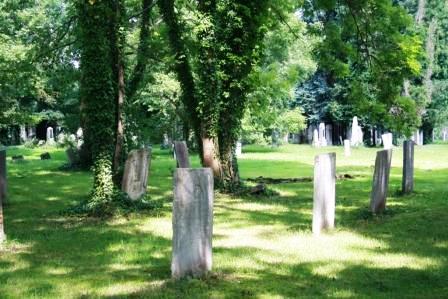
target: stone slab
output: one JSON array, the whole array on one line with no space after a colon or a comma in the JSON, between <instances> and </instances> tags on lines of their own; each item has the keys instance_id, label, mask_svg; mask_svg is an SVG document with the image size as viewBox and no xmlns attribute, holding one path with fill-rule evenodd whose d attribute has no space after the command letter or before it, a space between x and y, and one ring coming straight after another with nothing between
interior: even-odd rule
<instances>
[{"instance_id":1,"label":"stone slab","mask_svg":"<svg viewBox=\"0 0 448 299\"><path fill-rule=\"evenodd\" d=\"M178 279L186 277L201 277L211 270L212 266L212 243L213 221L213 202L214 198L213 185L213 174L210 168L191 169L187 168L176 168L174 175L173 227L172 254L172 260L171 269L173 278Z\"/></svg>"},{"instance_id":2,"label":"stone slab","mask_svg":"<svg viewBox=\"0 0 448 299\"><path fill-rule=\"evenodd\" d=\"M315 156L314 179L314 190L313 211L312 230L313 234L320 234L321 231L325 229L330 229L334 228L335 211L336 179L336 153L329 153Z\"/></svg>"},{"instance_id":3,"label":"stone slab","mask_svg":"<svg viewBox=\"0 0 448 299\"><path fill-rule=\"evenodd\" d=\"M177 167L180 168L189 168L191 167L189 158L188 149L187 145L185 141L175 141L174 144L174 156L177 162Z\"/></svg>"},{"instance_id":4,"label":"stone slab","mask_svg":"<svg viewBox=\"0 0 448 299\"><path fill-rule=\"evenodd\" d=\"M408 140L403 143L403 165L402 188L402 193L405 194L412 193L414 189L414 141Z\"/></svg>"},{"instance_id":5,"label":"stone slab","mask_svg":"<svg viewBox=\"0 0 448 299\"><path fill-rule=\"evenodd\" d=\"M371 201L370 205L372 213L378 213L383 212L386 208L386 202L388 190L391 164L392 156L392 149L385 150L379 151L377 153L375 164L375 170L373 180L371 196Z\"/></svg>"},{"instance_id":6,"label":"stone slab","mask_svg":"<svg viewBox=\"0 0 448 299\"><path fill-rule=\"evenodd\" d=\"M136 200L140 198L145 194L147 190L147 186L149 170L151 161L151 148L145 149L134 150L130 152L127 158L125 165L122 182L122 189L132 200Z\"/></svg>"}]
</instances>

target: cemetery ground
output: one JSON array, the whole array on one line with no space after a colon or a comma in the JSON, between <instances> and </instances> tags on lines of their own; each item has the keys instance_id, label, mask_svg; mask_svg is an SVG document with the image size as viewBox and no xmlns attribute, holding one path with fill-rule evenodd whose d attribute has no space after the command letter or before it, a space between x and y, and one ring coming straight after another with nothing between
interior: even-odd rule
<instances>
[{"instance_id":1,"label":"cemetery ground","mask_svg":"<svg viewBox=\"0 0 448 299\"><path fill-rule=\"evenodd\" d=\"M156 211L125 214L105 220L64 216L61 211L77 203L88 194L91 184L90 173L58 170L66 159L62 149L32 149L18 148L8 150L9 202L5 209L5 229L9 239L0 249L0 298L262 298L330 297L343 298L446 298L448 294L448 145L433 145L415 148L415 194L400 197L402 153L399 148L394 149L387 212L380 216L371 216L369 209L371 185L376 149L353 149L351 158L343 157L343 147L314 149L309 146L288 145L274 150L261 147L245 147L239 166L243 178L269 177L284 178L312 177L315 153L333 151L337 152L337 174L350 174L352 178L338 179L336 189L336 229L320 236L311 235L312 181L268 185L280 194L267 197L216 195L214 209L213 271L206 279L174 281L170 279L172 174L175 162L167 151L154 150L149 180L149 192L153 200L162 203ZM11 162L10 156L19 154L25 155L25 162ZM49 150L53 160L40 161L39 154ZM193 157L193 166L198 167L198 159Z\"/></svg>"}]
</instances>

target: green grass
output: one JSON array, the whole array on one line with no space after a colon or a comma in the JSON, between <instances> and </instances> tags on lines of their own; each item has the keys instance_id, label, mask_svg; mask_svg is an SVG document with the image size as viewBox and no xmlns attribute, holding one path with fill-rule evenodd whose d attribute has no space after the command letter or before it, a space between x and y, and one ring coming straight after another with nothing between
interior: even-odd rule
<instances>
[{"instance_id":1,"label":"green grass","mask_svg":"<svg viewBox=\"0 0 448 299\"><path fill-rule=\"evenodd\" d=\"M344 158L342 148L314 149L308 146L290 145L273 150L257 147L246 147L240 162L242 178L266 177L285 178L312 176L314 155L319 152L337 151L337 173L357 174L354 180L338 180L337 185L336 230L315 238L311 233L312 183L292 183L269 186L281 194L271 198L236 198L217 194L214 207L213 271L207 279L175 281L170 280L172 171L176 165L167 151L155 150L149 179L151 198L165 202L163 209L157 212L126 215L104 221L61 216L60 211L82 200L88 194L91 183L90 174L85 172L64 172L57 169L66 161L63 150L49 149L54 159L40 162L39 154L46 150L10 149L7 155L22 154L27 157L24 163L12 163L9 159L9 202L4 211L8 242L0 248L0 298L295 298L300 297L367 298L448 298L448 145L435 145L416 148L416 192L410 196L398 197L401 181L401 149L394 150L387 212L382 216L373 217L368 212L369 197L376 149L354 149L352 157Z\"/></svg>"}]
</instances>

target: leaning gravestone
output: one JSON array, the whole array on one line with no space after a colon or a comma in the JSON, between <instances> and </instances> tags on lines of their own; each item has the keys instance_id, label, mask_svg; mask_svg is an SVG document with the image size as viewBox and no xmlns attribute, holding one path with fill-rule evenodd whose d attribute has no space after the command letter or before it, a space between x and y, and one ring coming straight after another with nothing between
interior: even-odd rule
<instances>
[{"instance_id":1,"label":"leaning gravestone","mask_svg":"<svg viewBox=\"0 0 448 299\"><path fill-rule=\"evenodd\" d=\"M177 168L174 174L173 228L172 253L172 263L171 265L172 277L177 279L189 276L196 277L201 277L211 270L212 266L212 243L213 221L213 202L214 198L213 185L213 174L210 168L193 169L187 168Z\"/></svg>"},{"instance_id":2,"label":"leaning gravestone","mask_svg":"<svg viewBox=\"0 0 448 299\"><path fill-rule=\"evenodd\" d=\"M335 170L336 160L336 153L329 153L327 154L322 154L315 157L314 180L314 194L313 211L312 230L313 234L320 234L321 230L334 228L335 210L335 192L336 174Z\"/></svg>"},{"instance_id":3,"label":"leaning gravestone","mask_svg":"<svg viewBox=\"0 0 448 299\"><path fill-rule=\"evenodd\" d=\"M6 238L6 236L4 232L3 213L3 205L6 201L7 189L7 179L6 174L7 176L6 161L6 150L0 150L0 243L2 243Z\"/></svg>"},{"instance_id":4,"label":"leaning gravestone","mask_svg":"<svg viewBox=\"0 0 448 299\"><path fill-rule=\"evenodd\" d=\"M393 137L392 133L387 133L382 135L383 147L385 150L392 149L393 147Z\"/></svg>"},{"instance_id":5,"label":"leaning gravestone","mask_svg":"<svg viewBox=\"0 0 448 299\"><path fill-rule=\"evenodd\" d=\"M150 166L150 161L151 149L142 149L138 150L134 150L130 152L126 161L124 171L122 182L122 190L128 195L130 199L135 200L139 199L145 194L147 189L148 175L149 170Z\"/></svg>"},{"instance_id":6,"label":"leaning gravestone","mask_svg":"<svg viewBox=\"0 0 448 299\"><path fill-rule=\"evenodd\" d=\"M371 197L371 212L376 213L384 211L386 207L386 201L388 189L390 172L392 155L392 149L385 150L379 151L378 150L376 158Z\"/></svg>"},{"instance_id":7,"label":"leaning gravestone","mask_svg":"<svg viewBox=\"0 0 448 299\"><path fill-rule=\"evenodd\" d=\"M174 155L177 161L177 167L180 168L191 168L190 163L187 145L185 141L175 141L174 144Z\"/></svg>"},{"instance_id":8,"label":"leaning gravestone","mask_svg":"<svg viewBox=\"0 0 448 299\"><path fill-rule=\"evenodd\" d=\"M406 140L408 141L404 141L403 148L403 165L402 188L402 192L405 194L411 193L413 191L414 187L414 141L410 140Z\"/></svg>"},{"instance_id":9,"label":"leaning gravestone","mask_svg":"<svg viewBox=\"0 0 448 299\"><path fill-rule=\"evenodd\" d=\"M346 140L348 139L344 140L344 154L346 157L350 157L351 155L351 149L350 140Z\"/></svg>"}]
</instances>

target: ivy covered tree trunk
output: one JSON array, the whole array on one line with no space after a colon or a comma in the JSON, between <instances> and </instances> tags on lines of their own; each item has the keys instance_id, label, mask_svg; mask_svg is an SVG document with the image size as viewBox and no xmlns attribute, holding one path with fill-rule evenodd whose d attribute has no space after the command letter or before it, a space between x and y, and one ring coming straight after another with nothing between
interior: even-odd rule
<instances>
[{"instance_id":1,"label":"ivy covered tree trunk","mask_svg":"<svg viewBox=\"0 0 448 299\"><path fill-rule=\"evenodd\" d=\"M116 121L116 79L113 67L114 59L111 49L111 19L116 14L114 1L100 1L80 0L77 4L79 28L79 41L81 45L81 64L80 97L83 104L84 128L84 146L87 153L91 153L91 159L94 164L93 170L94 184L90 199L89 205L92 209L110 200L113 192L112 169L112 161L114 149Z\"/></svg>"}]
</instances>

